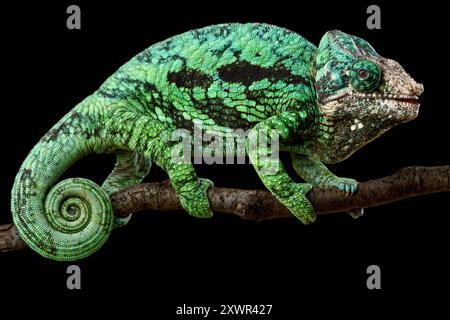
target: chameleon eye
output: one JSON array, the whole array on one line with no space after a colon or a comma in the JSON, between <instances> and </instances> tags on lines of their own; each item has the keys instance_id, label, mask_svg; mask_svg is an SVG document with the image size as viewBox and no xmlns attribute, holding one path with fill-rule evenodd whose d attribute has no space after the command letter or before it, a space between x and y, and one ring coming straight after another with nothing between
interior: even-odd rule
<instances>
[{"instance_id":1,"label":"chameleon eye","mask_svg":"<svg viewBox=\"0 0 450 320\"><path fill-rule=\"evenodd\" d=\"M362 79L367 79L369 77L369 73L366 71L368 70L360 69L358 71L358 76Z\"/></svg>"},{"instance_id":2,"label":"chameleon eye","mask_svg":"<svg viewBox=\"0 0 450 320\"><path fill-rule=\"evenodd\" d=\"M354 89L360 92L369 92L374 90L378 88L381 83L381 78L382 74L381 70L379 66L373 62L368 60L359 60L353 64L350 73L350 83Z\"/></svg>"}]
</instances>

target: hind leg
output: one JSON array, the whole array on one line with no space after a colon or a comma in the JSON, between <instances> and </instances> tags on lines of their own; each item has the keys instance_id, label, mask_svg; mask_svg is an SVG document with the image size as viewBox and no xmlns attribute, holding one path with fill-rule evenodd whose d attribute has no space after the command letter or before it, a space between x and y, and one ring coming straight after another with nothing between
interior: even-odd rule
<instances>
[{"instance_id":1,"label":"hind leg","mask_svg":"<svg viewBox=\"0 0 450 320\"><path fill-rule=\"evenodd\" d=\"M109 196L127 187L140 183L149 172L151 165L151 160L150 160L135 152L129 152L125 153L117 153L117 161L114 169L104 182L102 187ZM124 218L115 217L115 227L126 225L132 216Z\"/></svg>"},{"instance_id":2,"label":"hind leg","mask_svg":"<svg viewBox=\"0 0 450 320\"><path fill-rule=\"evenodd\" d=\"M174 188L178 194L183 208L191 215L197 217L211 217L212 213L207 195L208 188L214 184L210 180L198 178L189 157L187 161L175 156L175 152L179 147L179 142L172 139L173 129L169 128L165 124L150 117L144 114L132 112L125 110L120 110L113 116L108 124L115 132L120 132L120 135L115 134L116 143L119 147L134 151L151 160L165 171L168 175Z\"/></svg>"},{"instance_id":3,"label":"hind leg","mask_svg":"<svg viewBox=\"0 0 450 320\"><path fill-rule=\"evenodd\" d=\"M207 179L197 177L194 167L189 159L181 159L175 155L177 146L166 143L158 137L149 142L152 146L153 151L158 150L158 152L153 152L153 161L165 170L169 177L172 186L176 191L179 196L183 208L191 215L200 218L205 218L212 217L212 212L207 194L208 189L213 186L213 182Z\"/></svg>"}]
</instances>

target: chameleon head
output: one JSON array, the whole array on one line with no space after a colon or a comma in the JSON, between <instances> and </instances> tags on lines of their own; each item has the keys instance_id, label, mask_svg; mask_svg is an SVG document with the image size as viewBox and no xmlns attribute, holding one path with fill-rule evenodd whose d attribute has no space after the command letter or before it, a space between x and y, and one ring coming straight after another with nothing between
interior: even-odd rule
<instances>
[{"instance_id":1,"label":"chameleon head","mask_svg":"<svg viewBox=\"0 0 450 320\"><path fill-rule=\"evenodd\" d=\"M346 146L347 154L341 157L346 157L358 148L374 139L393 126L413 119L417 116L419 108L418 97L423 93L423 85L418 83L395 61L381 57L365 40L339 31L329 31L322 38L316 55L315 78L316 91L319 110L334 128L334 136L340 136L342 141L351 139L352 145Z\"/></svg>"},{"instance_id":2,"label":"chameleon head","mask_svg":"<svg viewBox=\"0 0 450 320\"><path fill-rule=\"evenodd\" d=\"M395 61L381 57L366 41L360 38L346 34L340 31L329 31L323 36L318 49L316 59L316 89L320 109L329 116L340 117L369 114L382 120L387 117L398 123L412 120L417 116L419 108L418 98L423 91L423 85L418 83Z\"/></svg>"}]
</instances>

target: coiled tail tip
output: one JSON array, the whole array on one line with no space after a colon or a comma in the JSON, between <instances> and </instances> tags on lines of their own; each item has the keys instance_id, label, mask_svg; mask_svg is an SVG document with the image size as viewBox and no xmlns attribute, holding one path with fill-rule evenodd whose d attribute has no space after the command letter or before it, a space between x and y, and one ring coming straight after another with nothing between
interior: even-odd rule
<instances>
[{"instance_id":1,"label":"coiled tail tip","mask_svg":"<svg viewBox=\"0 0 450 320\"><path fill-rule=\"evenodd\" d=\"M45 204L42 206L42 198L38 194L28 195L27 199L23 199L23 186L17 186L18 192L13 194L16 200L22 198L21 202L13 200L13 213L14 221L21 237L34 251L47 258L59 261L72 261L84 258L97 251L108 239L114 224L114 216L111 201L102 188L90 180L81 178L70 178L60 182L53 187L45 197Z\"/></svg>"}]
</instances>

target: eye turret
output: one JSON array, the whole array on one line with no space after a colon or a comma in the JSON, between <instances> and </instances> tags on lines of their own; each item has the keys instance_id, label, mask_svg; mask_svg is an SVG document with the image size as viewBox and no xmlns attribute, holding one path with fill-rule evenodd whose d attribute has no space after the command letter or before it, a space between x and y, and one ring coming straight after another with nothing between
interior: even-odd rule
<instances>
[{"instance_id":1,"label":"eye turret","mask_svg":"<svg viewBox=\"0 0 450 320\"><path fill-rule=\"evenodd\" d=\"M379 66L375 63L371 61L367 60L359 60L352 65L349 76L350 76L350 83L354 89L360 92L369 92L374 90L378 88L381 84L382 72Z\"/></svg>"}]
</instances>

